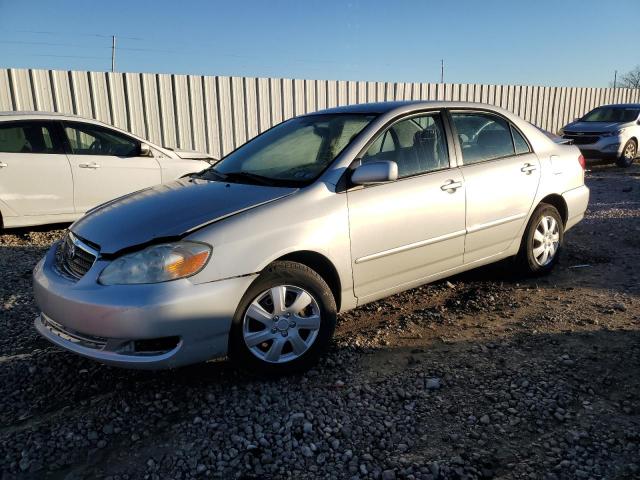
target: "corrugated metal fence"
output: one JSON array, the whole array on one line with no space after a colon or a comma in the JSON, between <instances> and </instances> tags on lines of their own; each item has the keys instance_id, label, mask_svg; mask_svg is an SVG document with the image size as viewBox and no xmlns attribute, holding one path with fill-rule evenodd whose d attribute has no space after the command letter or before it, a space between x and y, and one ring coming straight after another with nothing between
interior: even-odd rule
<instances>
[{"instance_id":1,"label":"corrugated metal fence","mask_svg":"<svg viewBox=\"0 0 640 480\"><path fill-rule=\"evenodd\" d=\"M64 112L94 118L132 132L161 145L206 151L219 158L271 126L293 116L339 105L392 100L461 100L494 104L510 110L542 128L555 132L565 124L599 105L611 103L640 102L640 90L604 88L552 87L509 85L416 83L315 80L158 74L12 69L0 69L0 111L15 110Z\"/></svg>"}]
</instances>

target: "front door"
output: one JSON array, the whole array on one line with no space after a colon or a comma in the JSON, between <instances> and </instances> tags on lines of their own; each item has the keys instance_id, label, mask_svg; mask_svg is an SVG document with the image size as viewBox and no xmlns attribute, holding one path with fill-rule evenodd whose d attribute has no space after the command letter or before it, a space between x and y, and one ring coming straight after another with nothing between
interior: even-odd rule
<instances>
[{"instance_id":1,"label":"front door","mask_svg":"<svg viewBox=\"0 0 640 480\"><path fill-rule=\"evenodd\" d=\"M128 193L161 183L161 170L156 158L140 156L140 142L119 132L98 125L70 122L65 122L64 129L68 142L69 158L74 176L74 192L76 211L82 213L95 206Z\"/></svg>"},{"instance_id":2,"label":"front door","mask_svg":"<svg viewBox=\"0 0 640 480\"><path fill-rule=\"evenodd\" d=\"M388 183L351 189L347 192L351 241L353 277L355 295L362 301L385 295L421 282L438 273L460 266L463 260L465 225L465 196L462 176L457 168L450 168L448 147L440 112L422 114L400 120L380 134L362 158L362 162L385 160L395 161L398 165L399 180Z\"/></svg>"},{"instance_id":3,"label":"front door","mask_svg":"<svg viewBox=\"0 0 640 480\"><path fill-rule=\"evenodd\" d=\"M0 122L0 201L8 207L14 215L25 216L33 216L71 214L74 212L72 175L68 159L64 153L60 138L56 134L57 125L53 122L35 121Z\"/></svg>"},{"instance_id":4,"label":"front door","mask_svg":"<svg viewBox=\"0 0 640 480\"><path fill-rule=\"evenodd\" d=\"M470 263L501 254L515 241L519 241L518 237L534 201L540 178L540 167L538 159L521 133L504 118L490 113L474 111L457 112L451 112L452 123L460 143L463 164L461 168L466 188L466 224L467 232L464 258L465 264Z\"/></svg>"}]
</instances>

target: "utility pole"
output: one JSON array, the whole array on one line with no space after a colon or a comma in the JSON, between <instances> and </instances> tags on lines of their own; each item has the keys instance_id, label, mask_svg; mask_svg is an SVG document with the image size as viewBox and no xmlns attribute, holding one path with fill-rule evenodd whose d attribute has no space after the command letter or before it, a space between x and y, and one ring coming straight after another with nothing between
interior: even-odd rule
<instances>
[{"instance_id":1,"label":"utility pole","mask_svg":"<svg viewBox=\"0 0 640 480\"><path fill-rule=\"evenodd\" d=\"M614 90L616 88L617 80L617 70L615 70L614 73L614 79L613 86Z\"/></svg>"},{"instance_id":2,"label":"utility pole","mask_svg":"<svg viewBox=\"0 0 640 480\"><path fill-rule=\"evenodd\" d=\"M115 70L115 58L116 40L116 36L114 35L112 35L112 46L111 65L111 72L114 72Z\"/></svg>"},{"instance_id":3,"label":"utility pole","mask_svg":"<svg viewBox=\"0 0 640 480\"><path fill-rule=\"evenodd\" d=\"M444 61L445 60L441 59L441 76L440 83L444 83Z\"/></svg>"}]
</instances>

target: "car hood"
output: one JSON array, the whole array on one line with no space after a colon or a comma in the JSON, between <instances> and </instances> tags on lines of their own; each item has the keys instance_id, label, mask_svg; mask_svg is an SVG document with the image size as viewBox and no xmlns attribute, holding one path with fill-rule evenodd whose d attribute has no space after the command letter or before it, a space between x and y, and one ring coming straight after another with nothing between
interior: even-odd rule
<instances>
[{"instance_id":1,"label":"car hood","mask_svg":"<svg viewBox=\"0 0 640 480\"><path fill-rule=\"evenodd\" d=\"M564 133L580 132L585 133L605 132L614 131L619 129L625 126L625 123L617 122L575 122L569 124L563 129Z\"/></svg>"},{"instance_id":2,"label":"car hood","mask_svg":"<svg viewBox=\"0 0 640 480\"><path fill-rule=\"evenodd\" d=\"M206 161L212 164L218 162L218 159L208 154L196 151L190 150L181 150L173 149L172 151L180 158L186 160L201 160Z\"/></svg>"},{"instance_id":3,"label":"car hood","mask_svg":"<svg viewBox=\"0 0 640 480\"><path fill-rule=\"evenodd\" d=\"M182 179L171 183L159 185L124 196L106 203L94 209L71 226L70 230L80 237L99 246L101 254L113 254L125 249L142 245L158 239L176 238L209 224L227 217L292 194L298 189L292 188L273 187L210 181L195 179Z\"/></svg>"}]
</instances>

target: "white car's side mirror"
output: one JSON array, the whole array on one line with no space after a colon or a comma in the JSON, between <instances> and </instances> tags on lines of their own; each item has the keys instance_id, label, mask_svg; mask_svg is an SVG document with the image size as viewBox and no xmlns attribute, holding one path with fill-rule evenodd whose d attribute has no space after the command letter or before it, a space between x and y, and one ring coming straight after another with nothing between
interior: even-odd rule
<instances>
[{"instance_id":1,"label":"white car's side mirror","mask_svg":"<svg viewBox=\"0 0 640 480\"><path fill-rule=\"evenodd\" d=\"M146 157L152 157L153 155L152 151L149 145L145 143L140 143L140 149L139 156Z\"/></svg>"},{"instance_id":2,"label":"white car's side mirror","mask_svg":"<svg viewBox=\"0 0 640 480\"><path fill-rule=\"evenodd\" d=\"M351 175L351 183L358 185L366 185L384 183L397 180L398 176L398 167L396 162L390 161L377 161L375 162L365 163L356 168Z\"/></svg>"}]
</instances>

